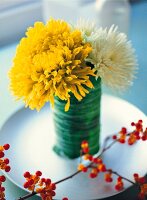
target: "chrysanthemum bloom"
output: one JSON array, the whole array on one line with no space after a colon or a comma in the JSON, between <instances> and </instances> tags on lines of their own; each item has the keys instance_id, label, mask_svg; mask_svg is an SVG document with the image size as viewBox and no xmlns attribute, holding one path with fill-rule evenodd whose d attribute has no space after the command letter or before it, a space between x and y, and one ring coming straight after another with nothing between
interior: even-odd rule
<instances>
[{"instance_id":1,"label":"chrysanthemum bloom","mask_svg":"<svg viewBox=\"0 0 147 200\"><path fill-rule=\"evenodd\" d=\"M65 108L66 112L69 108L70 104L70 94L73 93L76 98L80 101L84 97L88 91L86 87L92 88L94 86L89 79L89 76L94 76L94 70L90 67L86 65L85 60L91 51L92 49L90 43L84 43L81 34L80 30L72 30L70 26L65 22L59 20L55 20L51 19L46 25L40 22L35 23L34 27L29 28L25 38L22 39L17 49L16 55L14 59L14 63L12 68L9 73L10 79L10 87L14 95L18 97L18 99L22 98L27 106L28 106L32 109L36 108L38 111L46 102L50 101L53 106L54 102L54 96L57 96L61 99L67 101Z\"/></svg>"},{"instance_id":2,"label":"chrysanthemum bloom","mask_svg":"<svg viewBox=\"0 0 147 200\"><path fill-rule=\"evenodd\" d=\"M97 77L101 77L103 83L113 89L122 90L126 89L127 87L131 85L133 80L135 76L137 63L133 48L132 47L131 43L127 39L126 35L117 31L117 27L112 26L109 30L100 28L93 34L95 39L92 38L92 34L91 36L92 51L86 60L90 62L94 65L97 72Z\"/></svg>"},{"instance_id":3,"label":"chrysanthemum bloom","mask_svg":"<svg viewBox=\"0 0 147 200\"><path fill-rule=\"evenodd\" d=\"M93 45L92 46L92 51L86 59L88 61L94 65L96 69L97 73L97 77L101 78L103 83L113 89L122 90L126 89L128 86L132 84L132 81L136 72L137 61L134 52L134 50L131 45L130 41L127 41L127 36L123 33L119 33L119 32L116 27L112 26L109 30L101 28L97 29L95 28L94 24L89 22L90 21L79 20L74 28L78 28L82 33L83 40L88 42Z\"/></svg>"},{"instance_id":4,"label":"chrysanthemum bloom","mask_svg":"<svg viewBox=\"0 0 147 200\"><path fill-rule=\"evenodd\" d=\"M74 29L77 29L81 31L82 32L82 36L85 41L89 41L90 42L95 39L96 39L97 33L96 35L97 28L95 23L90 21L91 20L87 20L87 21L83 19L80 19L80 21L79 19L74 27Z\"/></svg>"}]
</instances>

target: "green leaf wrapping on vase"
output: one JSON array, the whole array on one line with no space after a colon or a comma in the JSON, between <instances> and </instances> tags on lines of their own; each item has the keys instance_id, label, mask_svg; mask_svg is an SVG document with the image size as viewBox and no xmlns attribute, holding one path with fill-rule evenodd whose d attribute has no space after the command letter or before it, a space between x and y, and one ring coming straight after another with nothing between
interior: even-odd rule
<instances>
[{"instance_id":1,"label":"green leaf wrapping on vase","mask_svg":"<svg viewBox=\"0 0 147 200\"><path fill-rule=\"evenodd\" d=\"M71 158L75 158L80 156L81 143L83 140L87 140L89 144L90 149L90 153L93 154L97 153L99 149L100 122L100 114L101 92L101 80L99 77L96 81L95 77L91 77L91 80L95 88L91 89L87 88L89 92L81 101L78 101L71 93L71 102L70 107L68 112L65 112L64 109L66 102L61 100L57 97L55 97L55 103L53 112L55 129L56 135L56 144L54 148L57 154L67 156L65 157Z\"/></svg>"}]
</instances>

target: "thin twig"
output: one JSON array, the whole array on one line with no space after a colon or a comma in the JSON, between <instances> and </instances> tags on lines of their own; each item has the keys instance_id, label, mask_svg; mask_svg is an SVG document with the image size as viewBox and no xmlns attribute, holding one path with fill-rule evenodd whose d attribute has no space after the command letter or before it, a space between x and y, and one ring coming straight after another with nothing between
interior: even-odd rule
<instances>
[{"instance_id":1,"label":"thin twig","mask_svg":"<svg viewBox=\"0 0 147 200\"><path fill-rule=\"evenodd\" d=\"M101 157L105 151L106 151L112 147L117 141L118 140L116 140L112 141L107 147L104 147L98 157Z\"/></svg>"},{"instance_id":2,"label":"thin twig","mask_svg":"<svg viewBox=\"0 0 147 200\"><path fill-rule=\"evenodd\" d=\"M103 147L100 154L99 153L98 157L101 157L103 153L109 149L117 142L119 142L119 139L117 139L113 141L107 146L106 145L109 139L111 139L113 135L111 136L109 136L105 139ZM130 136L131 133L127 133L126 136Z\"/></svg>"},{"instance_id":3,"label":"thin twig","mask_svg":"<svg viewBox=\"0 0 147 200\"><path fill-rule=\"evenodd\" d=\"M57 184L58 184L62 182L72 178L78 174L82 172L79 170L77 171L71 175L67 177L56 182L54 183Z\"/></svg>"},{"instance_id":4,"label":"thin twig","mask_svg":"<svg viewBox=\"0 0 147 200\"><path fill-rule=\"evenodd\" d=\"M18 200L24 200L30 198L38 193L34 192L30 193L32 194L28 194L24 196L19 198Z\"/></svg>"},{"instance_id":5,"label":"thin twig","mask_svg":"<svg viewBox=\"0 0 147 200\"><path fill-rule=\"evenodd\" d=\"M112 170L111 169L111 173L115 174L116 176L120 177L125 180L129 182L134 185L136 185L136 183L125 177L119 174L119 173Z\"/></svg>"}]
</instances>

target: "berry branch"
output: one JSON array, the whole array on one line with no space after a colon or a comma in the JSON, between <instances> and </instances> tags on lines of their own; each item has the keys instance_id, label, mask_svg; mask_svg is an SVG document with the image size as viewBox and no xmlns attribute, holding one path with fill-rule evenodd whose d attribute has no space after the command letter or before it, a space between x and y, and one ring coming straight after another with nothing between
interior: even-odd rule
<instances>
[{"instance_id":1,"label":"berry branch","mask_svg":"<svg viewBox=\"0 0 147 200\"><path fill-rule=\"evenodd\" d=\"M131 145L135 144L138 140L147 141L147 128L143 130L142 120L140 120L136 123L132 122L131 124L134 129L132 132L127 132L127 130L124 126L117 135L108 136L105 140L102 148L98 156L94 156L89 153L89 146L87 141L83 141L81 145L81 152L80 163L77 170L72 174L54 183L50 179L46 178L41 178L43 172L37 171L34 175L29 172L24 172L24 178L27 180L24 184L24 188L28 189L31 193L19 198L18 200L24 200L30 198L35 195L38 194L41 196L42 200L52 200L56 193L55 194L56 185L68 180L74 177L82 172L86 172L90 171L89 176L91 178L96 178L99 173L104 173L104 177L105 181L109 183L113 181L113 176L117 176L117 181L115 185L115 190L119 191L124 189L124 180L132 184L132 185L136 185L139 190L138 199L142 199L146 198L147 192L147 181L144 177L140 177L136 172L134 175L134 181L131 180L123 176L117 172L111 169L107 169L102 159L102 155L118 142L122 144L127 143ZM1 175L0 179L0 199L5 200L4 191L3 187L1 185L5 181L5 177ZM8 164L9 163L7 159L0 159L1 169L5 169L6 172L9 167ZM8 144L0 147L0 157L4 157L3 151L8 149ZM65 196L62 200L69 200ZM84 164L83 160L88 162L88 164ZM108 141L113 139L113 141L108 144Z\"/></svg>"},{"instance_id":2,"label":"berry branch","mask_svg":"<svg viewBox=\"0 0 147 200\"><path fill-rule=\"evenodd\" d=\"M0 170L2 170L6 172L9 172L11 169L9 165L9 159L7 158L5 158L5 151L7 151L10 147L10 145L8 144L4 144L6 145L0 146ZM4 189L3 184L6 180L6 177L3 175L1 175L0 178L0 200L5 200L5 187Z\"/></svg>"},{"instance_id":3,"label":"berry branch","mask_svg":"<svg viewBox=\"0 0 147 200\"><path fill-rule=\"evenodd\" d=\"M107 143L107 142L111 137L112 136L108 136L104 141L104 144L102 149L101 152L98 157L102 156L104 152L111 148L117 141L116 140L114 141L109 145L107 146L109 147L105 147ZM74 177L83 171L79 169L79 170L76 171L72 174L54 183L56 185L63 182L68 180ZM32 193L27 195L23 197L21 197L17 200L24 200L29 198L37 194L37 192L32 191ZM30 173L28 172L27 171L24 175L25 178L29 178L30 177ZM88 166L86 167L89 168L92 166L93 162L90 162ZM28 186L29 188L29 183L28 185L24 184L24 187L29 189ZM82 160L82 156L83 152L81 150L81 162ZM28 173L28 176L26 176L26 173Z\"/></svg>"},{"instance_id":4,"label":"berry branch","mask_svg":"<svg viewBox=\"0 0 147 200\"><path fill-rule=\"evenodd\" d=\"M127 181L131 183L132 185L136 185L136 183L121 175L117 172L115 171L111 171L111 173L117 176L122 178L122 179ZM108 172L110 171L108 170L107 170Z\"/></svg>"}]
</instances>

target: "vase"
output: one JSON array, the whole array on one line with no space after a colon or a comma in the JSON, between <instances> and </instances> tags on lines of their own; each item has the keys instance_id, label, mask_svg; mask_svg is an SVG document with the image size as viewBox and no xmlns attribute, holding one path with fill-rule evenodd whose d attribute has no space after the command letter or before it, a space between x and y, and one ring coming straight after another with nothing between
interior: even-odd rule
<instances>
[{"instance_id":1,"label":"vase","mask_svg":"<svg viewBox=\"0 0 147 200\"><path fill-rule=\"evenodd\" d=\"M53 112L53 116L56 138L56 143L54 147L54 151L61 156L65 156L72 159L80 156L81 142L85 139L89 144L90 153L93 154L97 153L99 149L100 143L99 144L100 134L100 113L101 91L101 80L99 77L96 81L95 77L91 77L91 82L92 82L94 86L95 87L91 89L85 88L90 92L80 101L79 101L71 94L70 102L70 106L69 110L65 113L64 109L66 102L62 100L57 97L55 97L55 103Z\"/></svg>"}]
</instances>

